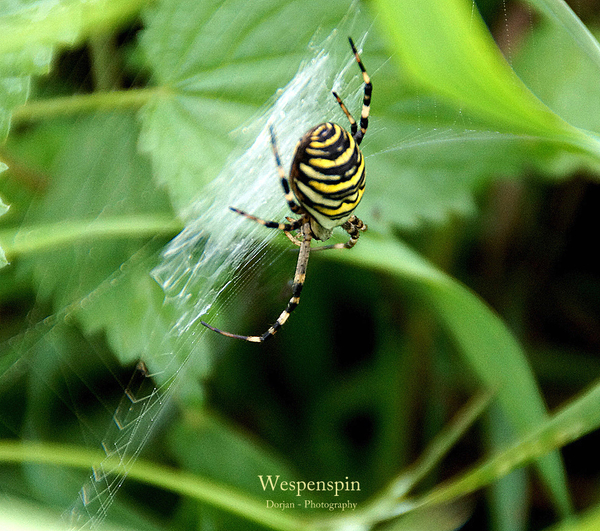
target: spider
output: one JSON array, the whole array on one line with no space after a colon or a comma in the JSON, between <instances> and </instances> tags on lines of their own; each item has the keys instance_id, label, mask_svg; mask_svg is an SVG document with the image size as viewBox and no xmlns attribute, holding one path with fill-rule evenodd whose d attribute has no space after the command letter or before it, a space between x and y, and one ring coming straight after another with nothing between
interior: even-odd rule
<instances>
[{"instance_id":1,"label":"spider","mask_svg":"<svg viewBox=\"0 0 600 531\"><path fill-rule=\"evenodd\" d=\"M287 178L278 152L274 129L270 126L270 140L286 201L291 211L301 217L297 219L287 218L288 224L264 220L233 207L229 208L234 212L267 227L283 231L293 243L299 246L299 254L292 287L292 296L287 306L272 326L262 336L246 336L229 333L201 321L204 326L224 336L260 343L272 337L282 327L298 304L305 279L312 238L323 241L330 238L334 228L340 226L351 236L347 242L317 248L317 250L339 248L350 249L357 243L360 233L368 228L353 212L361 200L365 185L365 163L359 146L367 130L372 88L372 84L352 39L348 38L351 48L364 80L364 96L359 128L356 122L336 92L331 92L350 123L350 133L335 123L328 122L320 124L307 131L297 144L289 176ZM299 229L299 234L295 237L289 233Z\"/></svg>"}]
</instances>

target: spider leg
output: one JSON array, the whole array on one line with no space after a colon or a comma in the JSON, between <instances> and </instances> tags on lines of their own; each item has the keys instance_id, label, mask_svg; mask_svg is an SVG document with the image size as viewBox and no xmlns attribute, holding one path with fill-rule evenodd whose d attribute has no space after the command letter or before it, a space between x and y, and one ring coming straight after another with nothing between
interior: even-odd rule
<instances>
[{"instance_id":1,"label":"spider leg","mask_svg":"<svg viewBox=\"0 0 600 531\"><path fill-rule=\"evenodd\" d=\"M301 237L293 235L289 232L288 231L284 231L284 233L289 240L295 245L297 246L301 246L302 241Z\"/></svg>"},{"instance_id":2,"label":"spider leg","mask_svg":"<svg viewBox=\"0 0 600 531\"><path fill-rule=\"evenodd\" d=\"M348 110L347 108L339 96L334 90L332 93L344 113L347 117L350 123L351 129L351 133L354 138L357 133L357 124L355 120Z\"/></svg>"},{"instance_id":3,"label":"spider leg","mask_svg":"<svg viewBox=\"0 0 600 531\"><path fill-rule=\"evenodd\" d=\"M230 210L262 225L268 228L272 228L288 232L291 231L296 230L301 227L304 222L304 218L300 218L295 220L291 223L281 223L274 221L270 221L262 219L247 213L234 207L230 207Z\"/></svg>"},{"instance_id":4,"label":"spider leg","mask_svg":"<svg viewBox=\"0 0 600 531\"><path fill-rule=\"evenodd\" d=\"M296 233L296 235L292 235L289 231L284 231L284 233L289 240L295 245L300 246L302 241L302 236L300 233ZM287 216L286 219L290 222L295 222L294 218Z\"/></svg>"},{"instance_id":5,"label":"spider leg","mask_svg":"<svg viewBox=\"0 0 600 531\"><path fill-rule=\"evenodd\" d=\"M221 330L201 321L204 326L222 335L255 343L262 343L274 335L285 323L294 309L298 306L300 299L300 295L305 281L307 265L311 248L312 233L309 222L305 221L301 230L303 238L300 248L292 288L292 295L286 307L275 322L265 333L260 336L246 336L229 333Z\"/></svg>"},{"instance_id":6,"label":"spider leg","mask_svg":"<svg viewBox=\"0 0 600 531\"><path fill-rule=\"evenodd\" d=\"M355 246L359 238L361 232L367 231L368 226L353 214L341 227L350 235L350 239L345 243L340 243L313 248L313 251L319 251L331 249L350 249Z\"/></svg>"},{"instance_id":7,"label":"spider leg","mask_svg":"<svg viewBox=\"0 0 600 531\"><path fill-rule=\"evenodd\" d=\"M363 104L360 121L360 131L352 135L359 146L368 128L368 122L372 90L372 84L352 39L349 37L349 41L357 62L361 70L363 78L365 84L364 91Z\"/></svg>"},{"instance_id":8,"label":"spider leg","mask_svg":"<svg viewBox=\"0 0 600 531\"><path fill-rule=\"evenodd\" d=\"M270 130L271 144L282 186L285 195L285 199L291 211L297 214L303 213L301 207L295 202L293 193L290 189L289 182L279 156L274 129L272 125L270 125L269 132Z\"/></svg>"}]
</instances>

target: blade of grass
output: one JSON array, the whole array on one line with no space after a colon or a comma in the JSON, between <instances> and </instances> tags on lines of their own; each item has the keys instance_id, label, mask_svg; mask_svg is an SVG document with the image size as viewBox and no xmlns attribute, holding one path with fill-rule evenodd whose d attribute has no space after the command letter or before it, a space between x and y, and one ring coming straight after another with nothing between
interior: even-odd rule
<instances>
[{"instance_id":1,"label":"blade of grass","mask_svg":"<svg viewBox=\"0 0 600 531\"><path fill-rule=\"evenodd\" d=\"M284 531L300 531L306 528L305 522L301 519L267 508L265 503L228 486L191 474L139 459L129 470L128 477L145 483L189 497L273 529ZM39 443L25 443L10 441L0 441L0 462L30 462L43 463L87 469L102 462L106 465L105 453L67 445ZM122 467L122 462L116 457L110 465L111 469L118 470Z\"/></svg>"},{"instance_id":2,"label":"blade of grass","mask_svg":"<svg viewBox=\"0 0 600 531\"><path fill-rule=\"evenodd\" d=\"M564 407L550 418L511 447L486 461L472 470L435 488L415 502L413 506L428 506L447 502L473 492L503 476L515 469L573 441L600 427L600 383L598 383L570 404Z\"/></svg>"},{"instance_id":3,"label":"blade of grass","mask_svg":"<svg viewBox=\"0 0 600 531\"><path fill-rule=\"evenodd\" d=\"M549 531L597 531L600 527L600 505L596 505L593 509L589 510L577 519L570 519L566 522L554 527L550 528Z\"/></svg>"},{"instance_id":4,"label":"blade of grass","mask_svg":"<svg viewBox=\"0 0 600 531\"><path fill-rule=\"evenodd\" d=\"M73 527L66 522L61 521L60 514L52 510L18 498L5 495L0 500L0 528L4 531L73 531ZM129 526L125 527L115 524L109 523L102 526L102 531L136 531L137 528Z\"/></svg>"},{"instance_id":5,"label":"blade of grass","mask_svg":"<svg viewBox=\"0 0 600 531\"><path fill-rule=\"evenodd\" d=\"M556 413L517 443L456 479L442 484L423 496L414 500L408 500L398 507L397 515L422 507L431 507L453 501L487 485L514 469L567 444L600 427L600 383L598 383L579 398ZM184 495L270 527L283 530L309 529L314 522L293 517L265 508L263 503L231 488L190 474L152 463L139 460L130 468L129 476L133 479ZM81 468L87 468L104 460L104 453L66 445L39 443L26 443L11 441L0 441L0 462L11 463L34 462ZM115 462L115 470L120 464Z\"/></svg>"},{"instance_id":6,"label":"blade of grass","mask_svg":"<svg viewBox=\"0 0 600 531\"><path fill-rule=\"evenodd\" d=\"M366 525L372 526L386 519L396 516L400 501L423 479L434 469L454 446L457 442L472 425L489 404L493 396L489 391L477 395L471 399L455 417L449 425L439 433L414 464L395 478L383 492L375 497L359 510L356 518L361 520Z\"/></svg>"},{"instance_id":7,"label":"blade of grass","mask_svg":"<svg viewBox=\"0 0 600 531\"><path fill-rule=\"evenodd\" d=\"M380 239L371 235L354 248L352 253L330 253L328 257L388 273L399 279L414 283L435 310L438 317L456 341L459 353L483 385L496 392L501 407L517 433L521 436L540 425L547 417L545 405L533 373L519 344L498 316L475 294L466 287L434 267L403 244L389 239ZM537 467L560 512L565 515L571 510L564 469L558 452L538 459Z\"/></svg>"}]
</instances>

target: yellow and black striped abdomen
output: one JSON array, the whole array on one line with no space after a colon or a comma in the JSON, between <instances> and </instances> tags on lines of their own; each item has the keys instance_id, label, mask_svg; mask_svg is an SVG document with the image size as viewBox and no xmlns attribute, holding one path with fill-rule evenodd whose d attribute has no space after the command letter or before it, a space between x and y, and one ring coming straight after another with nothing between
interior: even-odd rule
<instances>
[{"instance_id":1,"label":"yellow and black striped abdomen","mask_svg":"<svg viewBox=\"0 0 600 531\"><path fill-rule=\"evenodd\" d=\"M308 131L300 141L296 149L290 173L290 184L297 201L320 226L312 227L316 237L323 240L329 237L333 228L341 225L350 217L362 198L365 185L365 168L363 156L355 140L345 129L334 123L323 123Z\"/></svg>"}]
</instances>

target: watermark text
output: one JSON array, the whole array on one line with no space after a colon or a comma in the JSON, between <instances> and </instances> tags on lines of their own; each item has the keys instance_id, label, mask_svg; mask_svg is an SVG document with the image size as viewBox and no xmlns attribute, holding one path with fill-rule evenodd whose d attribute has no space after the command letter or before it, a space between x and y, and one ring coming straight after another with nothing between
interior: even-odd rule
<instances>
[{"instance_id":1,"label":"watermark text","mask_svg":"<svg viewBox=\"0 0 600 531\"><path fill-rule=\"evenodd\" d=\"M275 476L269 475L258 475L263 491L269 490L273 492L277 490L295 492L297 496L302 496L305 491L310 492L332 492L335 497L339 496L341 492L360 492L360 481L352 481L347 477L343 480L313 480L309 481L299 480L282 481L279 474Z\"/></svg>"}]
</instances>

